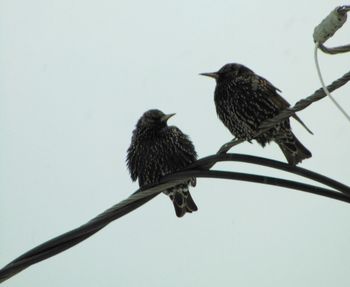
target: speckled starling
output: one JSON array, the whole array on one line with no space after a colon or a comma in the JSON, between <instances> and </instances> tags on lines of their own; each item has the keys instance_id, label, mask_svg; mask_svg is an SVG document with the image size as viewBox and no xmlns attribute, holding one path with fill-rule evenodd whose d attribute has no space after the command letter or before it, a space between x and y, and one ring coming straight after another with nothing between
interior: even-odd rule
<instances>
[{"instance_id":1,"label":"speckled starling","mask_svg":"<svg viewBox=\"0 0 350 287\"><path fill-rule=\"evenodd\" d=\"M165 114L155 108L144 113L137 123L132 136L131 144L127 152L127 164L132 180L136 182L137 178L141 188L146 185L158 183L161 177L166 175L183 169L195 161L197 156L194 146L187 135L186 135L177 127L167 125L167 120L175 114ZM169 196L173 203L177 217L182 217L186 212L190 213L198 209L189 192L189 184L195 187L196 179L192 178L165 191L164 193Z\"/></svg>"},{"instance_id":2,"label":"speckled starling","mask_svg":"<svg viewBox=\"0 0 350 287\"><path fill-rule=\"evenodd\" d=\"M289 118L279 123L273 128L258 137L254 137L257 131L259 126L262 122L275 116L281 111L290 106L288 102L279 94L280 90L275 87L268 81L243 65L235 63L231 63L223 66L219 71L212 73L203 73L202 75L215 78L216 84L214 99L218 116L224 124L237 139L246 140L250 142L253 138L263 147L272 140L279 145L289 164L295 165L303 160L312 156L310 151L304 147L291 130ZM301 123L306 128L303 122L296 115L292 116Z\"/></svg>"}]
</instances>

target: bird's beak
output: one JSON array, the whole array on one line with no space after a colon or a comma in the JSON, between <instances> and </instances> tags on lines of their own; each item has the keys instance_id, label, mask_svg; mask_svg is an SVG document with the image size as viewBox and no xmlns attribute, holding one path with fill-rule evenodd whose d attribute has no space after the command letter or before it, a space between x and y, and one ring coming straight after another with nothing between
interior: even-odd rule
<instances>
[{"instance_id":1,"label":"bird's beak","mask_svg":"<svg viewBox=\"0 0 350 287\"><path fill-rule=\"evenodd\" d=\"M171 113L173 114L165 114L165 115L161 117L161 121L163 122L167 122L168 119L175 115L175 113Z\"/></svg>"},{"instance_id":2,"label":"bird's beak","mask_svg":"<svg viewBox=\"0 0 350 287\"><path fill-rule=\"evenodd\" d=\"M210 73L200 73L200 75L210 77L216 79L218 79L219 75L217 72L214 72Z\"/></svg>"}]
</instances>

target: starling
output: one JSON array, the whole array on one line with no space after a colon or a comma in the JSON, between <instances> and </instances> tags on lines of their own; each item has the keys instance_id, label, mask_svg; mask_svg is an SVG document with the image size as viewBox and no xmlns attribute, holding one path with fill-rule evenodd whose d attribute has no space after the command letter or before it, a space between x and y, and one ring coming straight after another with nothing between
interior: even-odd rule
<instances>
[{"instance_id":1,"label":"starling","mask_svg":"<svg viewBox=\"0 0 350 287\"><path fill-rule=\"evenodd\" d=\"M289 119L284 120L268 131L256 137L255 136L259 126L262 122L275 116L291 105L279 94L280 90L275 87L268 81L243 65L235 63L231 63L223 66L219 71L212 73L202 73L201 75L212 77L216 80L216 86L214 96L215 105L218 116L223 123L238 140L248 140L250 143L253 138L263 147L271 141L277 142L289 164L294 165L299 163L303 160L312 156L310 151L301 144L291 130ZM299 118L295 113L293 117L297 120L311 133L311 132Z\"/></svg>"},{"instance_id":2,"label":"starling","mask_svg":"<svg viewBox=\"0 0 350 287\"><path fill-rule=\"evenodd\" d=\"M146 185L158 183L161 177L183 169L195 161L197 156L194 146L187 135L184 134L180 129L175 126L167 126L167 120L175 114L164 114L161 110L153 109L145 112L138 121L134 130L130 146L127 151L127 164L132 180L136 182L137 178L141 188ZM198 209L189 192L189 184L195 186L196 182L196 178L192 178L171 188L167 189L164 193L169 196L173 203L177 217L182 217L186 212L190 213Z\"/></svg>"}]
</instances>

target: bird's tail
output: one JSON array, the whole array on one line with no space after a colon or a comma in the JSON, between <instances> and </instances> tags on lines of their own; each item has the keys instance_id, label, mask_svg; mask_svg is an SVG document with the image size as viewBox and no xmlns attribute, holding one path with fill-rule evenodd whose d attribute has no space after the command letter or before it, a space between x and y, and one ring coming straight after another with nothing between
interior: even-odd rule
<instances>
[{"instance_id":1,"label":"bird's tail","mask_svg":"<svg viewBox=\"0 0 350 287\"><path fill-rule=\"evenodd\" d=\"M190 213L198 210L198 209L194 201L191 196L187 183L183 183L185 184L180 184L166 191L166 194L169 196L173 203L177 217L181 217L185 215L186 212Z\"/></svg>"},{"instance_id":2,"label":"bird's tail","mask_svg":"<svg viewBox=\"0 0 350 287\"><path fill-rule=\"evenodd\" d=\"M299 163L303 160L312 156L311 152L300 142L292 132L290 132L286 136L282 137L277 140L276 141L284 154L289 164L294 165L298 164Z\"/></svg>"}]
</instances>

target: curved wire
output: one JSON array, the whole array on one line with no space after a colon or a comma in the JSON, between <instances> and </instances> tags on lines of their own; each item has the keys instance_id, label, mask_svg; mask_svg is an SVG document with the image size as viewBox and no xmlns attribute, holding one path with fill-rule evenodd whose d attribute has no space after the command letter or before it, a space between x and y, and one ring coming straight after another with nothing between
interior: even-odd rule
<instances>
[{"instance_id":1,"label":"curved wire","mask_svg":"<svg viewBox=\"0 0 350 287\"><path fill-rule=\"evenodd\" d=\"M33 264L40 262L70 248L86 239L103 228L111 222L125 215L141 206L164 190L181 182L185 179L193 176L198 177L216 178L247 181L280 186L303 191L350 203L350 197L337 191L289 180L252 174L232 172L226 171L208 170L208 164L211 166L219 161L241 161L273 167L279 169L296 173L307 173L309 178L313 177L320 182L330 185L343 191L350 192L350 187L344 185L326 177L304 169L290 166L281 162L252 156L233 154L225 154L223 155L214 155L199 160L189 169L165 177L160 181L159 185L148 187L144 190L139 190L134 193L128 198L120 202L83 225L48 241L32 249L11 262L0 270L0 283L10 278Z\"/></svg>"},{"instance_id":2,"label":"curved wire","mask_svg":"<svg viewBox=\"0 0 350 287\"><path fill-rule=\"evenodd\" d=\"M319 47L324 53L333 54L345 53L350 51L350 44L345 45L336 47L330 48L327 47L322 44L320 44Z\"/></svg>"},{"instance_id":3,"label":"curved wire","mask_svg":"<svg viewBox=\"0 0 350 287\"><path fill-rule=\"evenodd\" d=\"M321 71L318 59L318 54L317 54L319 46L319 42L315 43L314 55L314 59L318 76L321 83L323 89L325 93L331 100L338 110L344 115L346 119L350 122L350 117L348 113L345 110L336 100L330 93L327 89L324 82Z\"/></svg>"},{"instance_id":4,"label":"curved wire","mask_svg":"<svg viewBox=\"0 0 350 287\"><path fill-rule=\"evenodd\" d=\"M234 172L211 170L193 170L185 172L173 174L181 179L183 175L195 177L206 178L212 178L225 179L245 181L278 186L302 191L334 199L345 202L350 203L350 197L336 191L320 187L298 182L289 180L271 177L267 176L263 176L252 174Z\"/></svg>"},{"instance_id":5,"label":"curved wire","mask_svg":"<svg viewBox=\"0 0 350 287\"><path fill-rule=\"evenodd\" d=\"M302 176L318 182L328 186L346 194L350 197L350 187L337 181L333 179L307 169L296 166L293 166L286 163L270 159L250 155L230 153L225 154L218 154L205 157L198 160L189 167L189 169L193 169L197 168L204 169L209 169L218 162L229 161L238 162L242 162L260 165L277 169Z\"/></svg>"}]
</instances>

